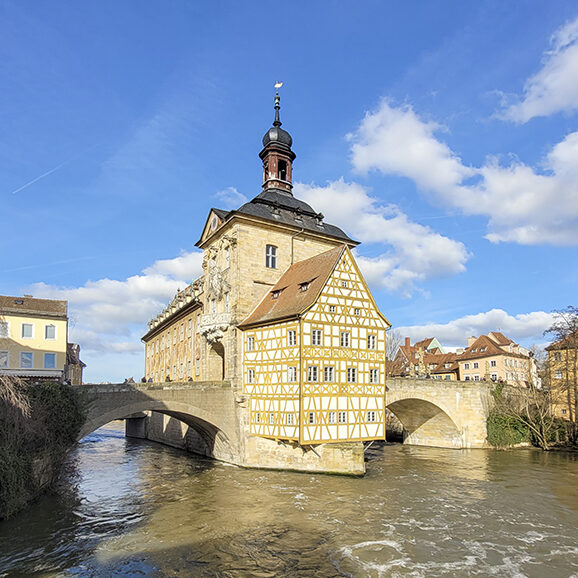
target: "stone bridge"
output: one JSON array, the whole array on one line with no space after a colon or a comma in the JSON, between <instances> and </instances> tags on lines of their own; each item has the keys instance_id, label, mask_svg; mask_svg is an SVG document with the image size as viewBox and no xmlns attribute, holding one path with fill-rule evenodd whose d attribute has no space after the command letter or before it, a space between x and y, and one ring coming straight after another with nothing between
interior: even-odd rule
<instances>
[{"instance_id":1,"label":"stone bridge","mask_svg":"<svg viewBox=\"0 0 578 578\"><path fill-rule=\"evenodd\" d=\"M126 436L150 439L240 466L355 474L365 473L362 442L325 444L312 448L248 435L248 400L235 393L229 382L210 382L147 384L90 384L76 387L88 408L87 419L79 435L80 439L109 422L118 419L126 419ZM443 382L438 380L396 378L387 380L386 407L402 422L404 442L408 444L452 448L480 448L486 446L486 420L491 403L490 385L483 382Z\"/></svg>"},{"instance_id":2,"label":"stone bridge","mask_svg":"<svg viewBox=\"0 0 578 578\"><path fill-rule=\"evenodd\" d=\"M487 416L492 404L491 383L470 381L465 382L407 378L388 378L387 383L386 402L387 408L399 419L403 426L404 444L454 448L479 448L486 447L487 430L486 425Z\"/></svg>"}]
</instances>

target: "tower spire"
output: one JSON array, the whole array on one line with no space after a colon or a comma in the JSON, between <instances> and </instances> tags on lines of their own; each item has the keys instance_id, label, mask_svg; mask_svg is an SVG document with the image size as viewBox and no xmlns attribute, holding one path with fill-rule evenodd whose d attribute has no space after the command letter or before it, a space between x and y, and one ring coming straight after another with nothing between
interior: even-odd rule
<instances>
[{"instance_id":1,"label":"tower spire","mask_svg":"<svg viewBox=\"0 0 578 578\"><path fill-rule=\"evenodd\" d=\"M273 125L263 138L263 149L259 155L263 162L263 190L272 189L284 192L290 195L292 188L292 163L296 156L291 149L292 143L292 139L289 133L281 128L280 113L280 100L279 89L284 83L276 81L275 86L276 91L274 102L275 116Z\"/></svg>"}]
</instances>

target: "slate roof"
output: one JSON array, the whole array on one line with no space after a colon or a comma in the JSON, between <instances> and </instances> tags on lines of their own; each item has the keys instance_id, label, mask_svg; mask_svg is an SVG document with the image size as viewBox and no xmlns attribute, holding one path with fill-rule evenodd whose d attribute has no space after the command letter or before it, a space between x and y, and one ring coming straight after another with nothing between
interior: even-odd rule
<instances>
[{"instance_id":1,"label":"slate roof","mask_svg":"<svg viewBox=\"0 0 578 578\"><path fill-rule=\"evenodd\" d=\"M67 319L67 301L60 300L40 299L29 297L0 296L0 315L29 315L33 316L37 315Z\"/></svg>"},{"instance_id":2,"label":"slate roof","mask_svg":"<svg viewBox=\"0 0 578 578\"><path fill-rule=\"evenodd\" d=\"M296 198L289 192L278 189L268 188L262 192L250 201L244 204L236 210L228 211L217 209L212 209L224 223L237 215L247 215L268 221L291 226L295 228L318 233L338 239L350 245L358 245L359 243L351 238L337 226L324 222L324 216L320 213L315 212L313 208L302 200Z\"/></svg>"},{"instance_id":3,"label":"slate roof","mask_svg":"<svg viewBox=\"0 0 578 578\"><path fill-rule=\"evenodd\" d=\"M249 316L238 326L243 329L286 319L295 318L304 312L314 304L328 279L346 249L345 244L310 258L291 265L275 285L265 296ZM308 284L306 290L302 290L303 285Z\"/></svg>"}]
</instances>

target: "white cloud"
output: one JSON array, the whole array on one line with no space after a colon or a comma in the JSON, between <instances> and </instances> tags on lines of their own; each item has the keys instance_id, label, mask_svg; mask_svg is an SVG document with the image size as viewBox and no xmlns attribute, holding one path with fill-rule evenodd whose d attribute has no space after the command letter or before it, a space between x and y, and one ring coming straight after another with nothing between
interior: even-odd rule
<instances>
[{"instance_id":1,"label":"white cloud","mask_svg":"<svg viewBox=\"0 0 578 578\"><path fill-rule=\"evenodd\" d=\"M438 234L428 227L412 222L394 205L381 205L358 183L347 183L342 178L323 187L319 187L297 183L295 187L296 195L323 212L328 221L337 225L342 224L353 237L366 243L375 243L383 246L384 252L376 258L357 256L358 262L369 283L379 285L391 291L400 291L406 295L411 293L417 283L431 278L446 277L462 272L469 256L464 244Z\"/></svg>"},{"instance_id":2,"label":"white cloud","mask_svg":"<svg viewBox=\"0 0 578 578\"><path fill-rule=\"evenodd\" d=\"M414 181L419 188L441 200L447 206L460 209L464 214L485 216L489 218L487 238L493 242L509 241L524 244L573 245L578 241L578 132L571 133L553 148L544 160L542 173L518 160L502 166L498 159L490 157L480 168L465 166L446 144L438 140L434 133L442 128L436 124L424 121L408 106L394 108L384 100L377 111L366 115L357 132L352 137L352 162L357 171L364 173L374 169L384 173L404 176Z\"/></svg>"},{"instance_id":3,"label":"white cloud","mask_svg":"<svg viewBox=\"0 0 578 578\"><path fill-rule=\"evenodd\" d=\"M236 209L242 205L248 202L249 199L244 195L238 191L235 187L228 187L221 191L217 192L214 196L221 202L222 206L221 208L232 210L232 209Z\"/></svg>"},{"instance_id":4,"label":"white cloud","mask_svg":"<svg viewBox=\"0 0 578 578\"><path fill-rule=\"evenodd\" d=\"M493 331L499 331L516 342L522 342L528 345L534 343L544 343L543 331L552 325L554 319L553 314L540 311L512 316L501 309L493 309L486 312L462 317L444 324L430 323L423 325L400 327L394 328L402 337L409 336L413 342L429 337L437 337L444 346L453 347L465 347L467 343L467 338L471 336L477 336Z\"/></svg>"},{"instance_id":5,"label":"white cloud","mask_svg":"<svg viewBox=\"0 0 578 578\"><path fill-rule=\"evenodd\" d=\"M83 359L87 356L94 361L86 369L87 379L101 379L109 374L109 367L100 361L103 355L112 356L119 354L126 357L126 365L123 374L116 377L120 379L132 375L141 375L144 370L142 357L134 355L143 351L140 339L146 330L146 323L164 307L177 291L202 274L202 252L185 252L173 259L158 260L139 275L135 275L123 280L102 279L87 282L81 287L58 287L40 283L33 285L29 291L37 297L68 300L70 322L69 339L81 345ZM118 367L124 367L119 362Z\"/></svg>"},{"instance_id":6,"label":"white cloud","mask_svg":"<svg viewBox=\"0 0 578 578\"><path fill-rule=\"evenodd\" d=\"M523 100L508 107L502 114L503 118L519 123L524 123L535 117L546 116L562 111L570 112L578 109L578 18L568 23L555 32L551 39L551 49L544 54L543 65L541 69L525 83Z\"/></svg>"}]
</instances>

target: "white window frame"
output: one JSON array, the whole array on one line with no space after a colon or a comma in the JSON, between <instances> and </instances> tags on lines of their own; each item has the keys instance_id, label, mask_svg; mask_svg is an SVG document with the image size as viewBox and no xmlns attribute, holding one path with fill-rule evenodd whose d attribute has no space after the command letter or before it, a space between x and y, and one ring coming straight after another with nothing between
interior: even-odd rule
<instances>
[{"instance_id":1,"label":"white window frame","mask_svg":"<svg viewBox=\"0 0 578 578\"><path fill-rule=\"evenodd\" d=\"M370 384L379 384L380 380L379 379L379 369L373 368L369 370L369 380Z\"/></svg>"},{"instance_id":2,"label":"white window frame","mask_svg":"<svg viewBox=\"0 0 578 578\"><path fill-rule=\"evenodd\" d=\"M247 346L246 350L247 352L251 352L255 350L255 337L253 336L248 336L247 339Z\"/></svg>"},{"instance_id":3,"label":"white window frame","mask_svg":"<svg viewBox=\"0 0 578 578\"><path fill-rule=\"evenodd\" d=\"M355 367L350 367L348 368L347 369L347 382L350 383L357 383L357 368Z\"/></svg>"},{"instance_id":4,"label":"white window frame","mask_svg":"<svg viewBox=\"0 0 578 578\"><path fill-rule=\"evenodd\" d=\"M464 363L464 370L469 370L470 368L470 364L468 363Z\"/></svg>"},{"instance_id":5,"label":"white window frame","mask_svg":"<svg viewBox=\"0 0 578 578\"><path fill-rule=\"evenodd\" d=\"M265 264L266 268L277 269L277 251L278 247L274 245L266 244L266 262Z\"/></svg>"},{"instance_id":6,"label":"white window frame","mask_svg":"<svg viewBox=\"0 0 578 578\"><path fill-rule=\"evenodd\" d=\"M314 365L312 365L307 367L307 381L310 382L318 382L319 373L318 368L318 366Z\"/></svg>"},{"instance_id":7,"label":"white window frame","mask_svg":"<svg viewBox=\"0 0 578 578\"><path fill-rule=\"evenodd\" d=\"M52 353L48 352L44 354L43 365L44 369L56 369L56 361L57 361L56 357L56 353ZM53 360L53 364L48 366L47 362L47 358L48 359L50 355Z\"/></svg>"},{"instance_id":8,"label":"white window frame","mask_svg":"<svg viewBox=\"0 0 578 578\"><path fill-rule=\"evenodd\" d=\"M335 424L336 422L336 412L334 411L329 411L328 414L328 423L331 424Z\"/></svg>"},{"instance_id":9,"label":"white window frame","mask_svg":"<svg viewBox=\"0 0 578 578\"><path fill-rule=\"evenodd\" d=\"M254 384L255 382L255 369L248 369L247 372L247 383L250 384Z\"/></svg>"},{"instance_id":10,"label":"white window frame","mask_svg":"<svg viewBox=\"0 0 578 578\"><path fill-rule=\"evenodd\" d=\"M0 338L9 338L10 334L10 326L9 321L0 321Z\"/></svg>"},{"instance_id":11,"label":"white window frame","mask_svg":"<svg viewBox=\"0 0 578 578\"><path fill-rule=\"evenodd\" d=\"M329 383L331 383L335 381L335 370L334 366L325 366L324 369L324 382Z\"/></svg>"},{"instance_id":12,"label":"white window frame","mask_svg":"<svg viewBox=\"0 0 578 578\"><path fill-rule=\"evenodd\" d=\"M20 352L20 356L19 362L20 360L20 366L18 366L22 369L30 369L34 368L34 353L32 352ZM24 363L23 364L23 360L26 358L25 357L30 359L30 365L28 365L28 362Z\"/></svg>"},{"instance_id":13,"label":"white window frame","mask_svg":"<svg viewBox=\"0 0 578 578\"><path fill-rule=\"evenodd\" d=\"M377 336L373 334L369 334L367 337L367 349L371 350L375 350L376 348L377 340Z\"/></svg>"},{"instance_id":14,"label":"white window frame","mask_svg":"<svg viewBox=\"0 0 578 578\"><path fill-rule=\"evenodd\" d=\"M497 365L497 364L496 360L490 360L490 367L496 367Z\"/></svg>"},{"instance_id":15,"label":"white window frame","mask_svg":"<svg viewBox=\"0 0 578 578\"><path fill-rule=\"evenodd\" d=\"M334 305L330 305L329 309L330 313L335 313L336 311L336 306Z\"/></svg>"},{"instance_id":16,"label":"white window frame","mask_svg":"<svg viewBox=\"0 0 578 578\"><path fill-rule=\"evenodd\" d=\"M350 333L347 331L343 331L341 332L340 333L340 346L343 347L350 347Z\"/></svg>"},{"instance_id":17,"label":"white window frame","mask_svg":"<svg viewBox=\"0 0 578 578\"><path fill-rule=\"evenodd\" d=\"M377 412L374 410L371 410L367 411L366 421L369 423L373 423L377 422Z\"/></svg>"},{"instance_id":18,"label":"white window frame","mask_svg":"<svg viewBox=\"0 0 578 578\"><path fill-rule=\"evenodd\" d=\"M286 424L289 426L293 426L294 424L294 415L291 413L287 413L286 416Z\"/></svg>"},{"instance_id":19,"label":"white window frame","mask_svg":"<svg viewBox=\"0 0 578 578\"><path fill-rule=\"evenodd\" d=\"M558 370L554 372L554 378L557 379L563 379L563 372L559 370Z\"/></svg>"},{"instance_id":20,"label":"white window frame","mask_svg":"<svg viewBox=\"0 0 578 578\"><path fill-rule=\"evenodd\" d=\"M287 369L287 380L289 383L293 383L297 382L297 366L289 366Z\"/></svg>"},{"instance_id":21,"label":"white window frame","mask_svg":"<svg viewBox=\"0 0 578 578\"><path fill-rule=\"evenodd\" d=\"M322 329L313 329L312 332L311 338L312 342L312 346L322 346L323 344L323 333Z\"/></svg>"},{"instance_id":22,"label":"white window frame","mask_svg":"<svg viewBox=\"0 0 578 578\"><path fill-rule=\"evenodd\" d=\"M314 424L315 422L315 416L314 412L308 412L308 419L307 423L310 424Z\"/></svg>"},{"instance_id":23,"label":"white window frame","mask_svg":"<svg viewBox=\"0 0 578 578\"><path fill-rule=\"evenodd\" d=\"M8 350L0 350L0 368L8 368L9 366L10 355ZM2 361L5 360L5 362Z\"/></svg>"},{"instance_id":24,"label":"white window frame","mask_svg":"<svg viewBox=\"0 0 578 578\"><path fill-rule=\"evenodd\" d=\"M30 323L22 323L21 328L21 338L24 339L34 339L34 324ZM25 333L24 329L25 327L30 328L30 335L28 336L23 333Z\"/></svg>"},{"instance_id":25,"label":"white window frame","mask_svg":"<svg viewBox=\"0 0 578 578\"><path fill-rule=\"evenodd\" d=\"M297 345L296 334L296 330L288 330L287 333L287 345L290 347L295 346Z\"/></svg>"},{"instance_id":26,"label":"white window frame","mask_svg":"<svg viewBox=\"0 0 578 578\"><path fill-rule=\"evenodd\" d=\"M473 369L478 369L479 367L479 363L477 362L473 362Z\"/></svg>"},{"instance_id":27,"label":"white window frame","mask_svg":"<svg viewBox=\"0 0 578 578\"><path fill-rule=\"evenodd\" d=\"M338 423L347 423L347 412L345 411L339 411L338 414Z\"/></svg>"}]
</instances>

